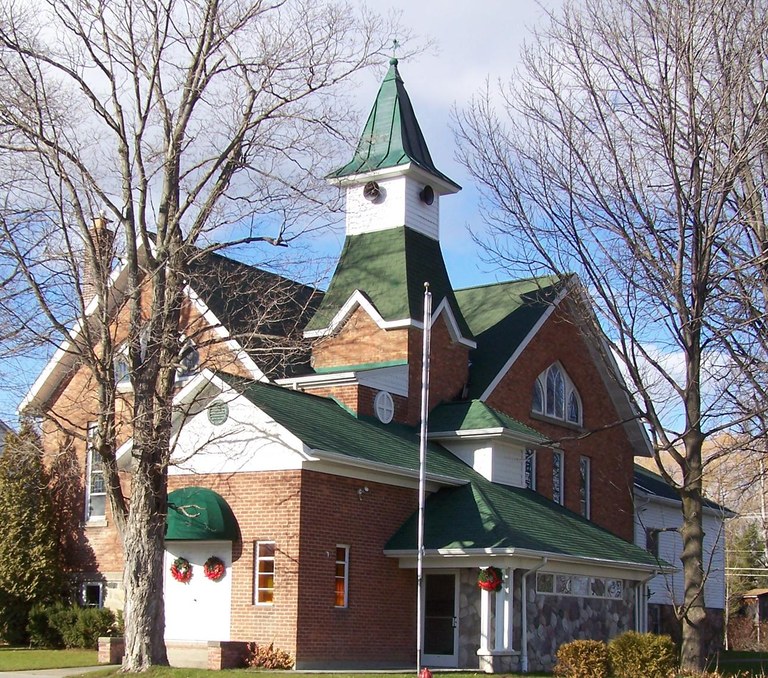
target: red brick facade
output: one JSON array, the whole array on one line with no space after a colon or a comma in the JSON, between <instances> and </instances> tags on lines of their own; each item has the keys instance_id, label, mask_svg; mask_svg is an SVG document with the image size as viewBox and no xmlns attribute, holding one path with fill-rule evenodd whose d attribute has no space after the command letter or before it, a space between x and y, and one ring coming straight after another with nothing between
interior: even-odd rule
<instances>
[{"instance_id":1,"label":"red brick facade","mask_svg":"<svg viewBox=\"0 0 768 678\"><path fill-rule=\"evenodd\" d=\"M571 317L565 314L566 304L561 304L538 331L533 341L527 346L487 400L489 405L527 424L559 444L564 453L565 488L565 506L578 513L580 509L580 494L579 458L586 455L591 461L591 520L628 541L633 539L633 449L622 426L616 426L619 417L584 337ZM580 394L583 408L583 427L573 426L530 413L534 380L554 362L559 362ZM540 450L537 454L537 490L545 496L552 498L552 450Z\"/></svg>"}]
</instances>

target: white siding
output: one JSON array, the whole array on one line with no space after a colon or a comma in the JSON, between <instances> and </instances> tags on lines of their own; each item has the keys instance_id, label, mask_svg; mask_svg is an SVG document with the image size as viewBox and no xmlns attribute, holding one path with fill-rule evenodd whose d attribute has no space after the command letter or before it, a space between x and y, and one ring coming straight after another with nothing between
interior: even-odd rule
<instances>
[{"instance_id":1,"label":"white siding","mask_svg":"<svg viewBox=\"0 0 768 678\"><path fill-rule=\"evenodd\" d=\"M408 365L402 365L357 372L358 383L369 387L390 392L390 393L406 397L408 394Z\"/></svg>"},{"instance_id":2,"label":"white siding","mask_svg":"<svg viewBox=\"0 0 768 678\"><path fill-rule=\"evenodd\" d=\"M478 438L474 440L442 440L441 443L454 454L490 481L517 487L525 487L524 460L524 449L495 439L491 442L487 439Z\"/></svg>"},{"instance_id":3,"label":"white siding","mask_svg":"<svg viewBox=\"0 0 768 678\"><path fill-rule=\"evenodd\" d=\"M703 521L704 535L704 565L707 576L704 593L706 607L722 609L725 603L724 553L724 540L723 523L721 517L705 511ZM666 531L658 533L660 558L678 569L674 573L657 576L649 582L649 604L664 604L681 603L684 594L683 581L680 559L682 548L681 535L676 531ZM642 548L646 548L646 529L678 528L682 523L681 510L680 505L675 505L642 495L636 495L635 526L635 543Z\"/></svg>"},{"instance_id":4,"label":"white siding","mask_svg":"<svg viewBox=\"0 0 768 678\"><path fill-rule=\"evenodd\" d=\"M252 471L300 469L305 456L301 455L302 443L242 396L228 399L229 416L226 422L218 426L212 425L208 419L207 409L203 409L185 423L178 437L172 457L173 464L168 471L172 475L244 472Z\"/></svg>"},{"instance_id":5,"label":"white siding","mask_svg":"<svg viewBox=\"0 0 768 678\"><path fill-rule=\"evenodd\" d=\"M375 203L367 200L363 195L363 185L349 186L346 195L346 234L352 235L389 229L405 225L434 239L439 239L439 196L435 194L435 199L432 205L425 205L418 196L424 185L409 177L400 176L376 181L385 194L384 200Z\"/></svg>"}]
</instances>

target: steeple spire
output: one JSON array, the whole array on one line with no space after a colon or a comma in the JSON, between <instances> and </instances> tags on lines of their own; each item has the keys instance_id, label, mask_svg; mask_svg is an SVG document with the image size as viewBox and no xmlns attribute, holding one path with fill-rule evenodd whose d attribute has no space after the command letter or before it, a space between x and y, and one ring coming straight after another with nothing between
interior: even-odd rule
<instances>
[{"instance_id":1,"label":"steeple spire","mask_svg":"<svg viewBox=\"0 0 768 678\"><path fill-rule=\"evenodd\" d=\"M448 192L458 191L461 187L435 167L398 69L398 59L392 56L389 69L381 85L353 157L350 162L328 175L331 180L412 164L417 166L439 180L447 183Z\"/></svg>"}]
</instances>

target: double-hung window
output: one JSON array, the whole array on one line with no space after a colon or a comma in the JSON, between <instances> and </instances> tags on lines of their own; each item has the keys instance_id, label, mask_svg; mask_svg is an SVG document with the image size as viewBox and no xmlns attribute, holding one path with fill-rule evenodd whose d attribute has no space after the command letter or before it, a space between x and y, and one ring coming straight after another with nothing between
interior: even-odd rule
<instances>
[{"instance_id":1,"label":"double-hung window","mask_svg":"<svg viewBox=\"0 0 768 678\"><path fill-rule=\"evenodd\" d=\"M86 521L99 521L104 520L106 513L106 488L104 466L100 455L94 444L97 427L96 422L89 422L87 429L86 468Z\"/></svg>"}]
</instances>

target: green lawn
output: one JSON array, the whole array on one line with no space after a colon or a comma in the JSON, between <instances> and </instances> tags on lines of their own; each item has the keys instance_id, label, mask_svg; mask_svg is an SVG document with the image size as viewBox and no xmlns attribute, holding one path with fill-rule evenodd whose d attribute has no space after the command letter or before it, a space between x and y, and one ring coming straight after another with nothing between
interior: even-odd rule
<instances>
[{"instance_id":1,"label":"green lawn","mask_svg":"<svg viewBox=\"0 0 768 678\"><path fill-rule=\"evenodd\" d=\"M244 676L263 678L318 678L318 673L305 673L293 671L266 671L250 669L243 669L216 671L200 669L160 667L155 667L143 674L142 678L146 677L157 678L224 678ZM356 674L351 672L347 673L321 673L322 678L415 678L415 671L411 673L372 673ZM442 676L450 678L487 678L488 674L482 673L460 672L452 671L441 674L435 672L435 676ZM102 678L121 675L118 669L101 672L91 672L83 675L89 678ZM526 674L526 678L550 678L551 674Z\"/></svg>"},{"instance_id":2,"label":"green lawn","mask_svg":"<svg viewBox=\"0 0 768 678\"><path fill-rule=\"evenodd\" d=\"M0 647L0 671L15 671L35 669L62 668L92 666L97 664L97 652L93 650L47 650Z\"/></svg>"}]
</instances>

